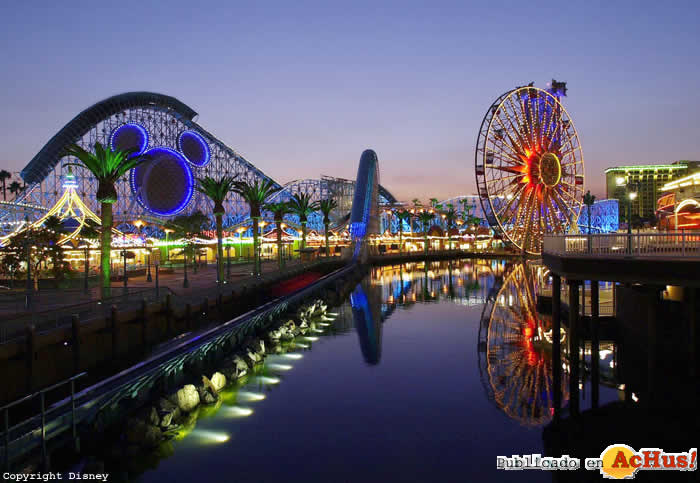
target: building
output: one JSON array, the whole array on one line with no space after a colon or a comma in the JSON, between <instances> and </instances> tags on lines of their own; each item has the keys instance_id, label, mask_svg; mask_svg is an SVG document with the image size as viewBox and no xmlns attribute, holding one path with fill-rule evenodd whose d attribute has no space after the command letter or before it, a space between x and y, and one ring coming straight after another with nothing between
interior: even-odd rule
<instances>
[{"instance_id":1,"label":"building","mask_svg":"<svg viewBox=\"0 0 700 483\"><path fill-rule=\"evenodd\" d=\"M700 170L695 173L668 183L661 188L662 194L657 203L657 216L659 220L659 228L668 230L685 229L695 230L700 229Z\"/></svg>"},{"instance_id":2,"label":"building","mask_svg":"<svg viewBox=\"0 0 700 483\"><path fill-rule=\"evenodd\" d=\"M666 164L610 167L605 170L606 180L606 198L622 200L625 208L627 202L625 194L628 185L634 186L637 196L632 202L632 214L643 218L653 216L657 208L657 201L663 194L662 187L672 181L688 175L700 169L700 161L691 161L684 160ZM626 218L626 209L620 209L621 220ZM623 186L619 186L618 179L620 178Z\"/></svg>"}]
</instances>

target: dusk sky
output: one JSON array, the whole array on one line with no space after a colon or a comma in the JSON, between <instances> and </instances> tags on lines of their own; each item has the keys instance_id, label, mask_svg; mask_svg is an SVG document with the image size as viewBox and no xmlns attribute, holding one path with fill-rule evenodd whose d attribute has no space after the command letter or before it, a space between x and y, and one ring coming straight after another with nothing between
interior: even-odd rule
<instances>
[{"instance_id":1,"label":"dusk sky","mask_svg":"<svg viewBox=\"0 0 700 483\"><path fill-rule=\"evenodd\" d=\"M478 128L488 107L502 92L533 81L542 88L553 78L568 82L569 96L563 100L582 139L587 189L604 196L603 169L611 165L668 162L681 159L700 159L700 28L700 2L592 2L469 2L248 2L166 1L67 2L4 2L0 8L2 77L0 128L0 168L19 172L57 131L83 109L111 95L131 91L152 91L174 96L198 112L201 125L279 182L325 174L354 179L361 152L368 147L378 152L382 183L400 199L449 197L474 192L474 150Z\"/></svg>"}]
</instances>

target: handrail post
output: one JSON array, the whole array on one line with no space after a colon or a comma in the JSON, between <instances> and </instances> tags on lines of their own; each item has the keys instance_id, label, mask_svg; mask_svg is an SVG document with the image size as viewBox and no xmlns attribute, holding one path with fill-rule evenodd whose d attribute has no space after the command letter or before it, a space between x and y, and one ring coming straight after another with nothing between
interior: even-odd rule
<instances>
[{"instance_id":1,"label":"handrail post","mask_svg":"<svg viewBox=\"0 0 700 483\"><path fill-rule=\"evenodd\" d=\"M41 414L41 423L42 457L42 464L45 470L48 470L48 466L46 442L46 425L45 402L45 392L41 390L40 394Z\"/></svg>"},{"instance_id":2,"label":"handrail post","mask_svg":"<svg viewBox=\"0 0 700 483\"><path fill-rule=\"evenodd\" d=\"M74 447L77 454L80 450L80 444L77 432L76 414L75 399L75 379L71 379L70 383L71 389L71 410L72 432Z\"/></svg>"},{"instance_id":3,"label":"handrail post","mask_svg":"<svg viewBox=\"0 0 700 483\"><path fill-rule=\"evenodd\" d=\"M685 229L683 229L682 232L682 255L685 256L686 248L686 242Z\"/></svg>"},{"instance_id":4,"label":"handrail post","mask_svg":"<svg viewBox=\"0 0 700 483\"><path fill-rule=\"evenodd\" d=\"M4 461L4 466L5 470L9 470L9 442L10 444L9 435L9 407L6 407L4 411L4 444L5 448Z\"/></svg>"}]
</instances>

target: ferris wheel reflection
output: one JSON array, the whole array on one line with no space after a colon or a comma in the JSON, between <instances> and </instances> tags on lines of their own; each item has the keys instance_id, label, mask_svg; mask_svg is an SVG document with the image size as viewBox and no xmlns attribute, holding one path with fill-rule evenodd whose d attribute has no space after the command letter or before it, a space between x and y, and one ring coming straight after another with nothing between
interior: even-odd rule
<instances>
[{"instance_id":1,"label":"ferris wheel reflection","mask_svg":"<svg viewBox=\"0 0 700 483\"><path fill-rule=\"evenodd\" d=\"M552 324L551 317L537 313L537 291L536 280L530 273L527 265L517 264L507 274L498 290L493 292L483 310L479 333L479 367L483 386L490 400L510 417L525 426L541 426L553 418L553 402L555 386L552 376ZM562 402L568 401L568 375L563 373L561 383L562 391ZM562 341L567 335L562 332Z\"/></svg>"}]
</instances>

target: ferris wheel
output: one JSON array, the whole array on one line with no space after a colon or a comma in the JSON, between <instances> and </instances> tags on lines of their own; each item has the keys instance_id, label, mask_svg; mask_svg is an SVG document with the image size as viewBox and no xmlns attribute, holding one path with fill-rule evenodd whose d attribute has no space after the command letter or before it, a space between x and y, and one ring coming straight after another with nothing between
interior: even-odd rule
<instances>
[{"instance_id":1,"label":"ferris wheel","mask_svg":"<svg viewBox=\"0 0 700 483\"><path fill-rule=\"evenodd\" d=\"M483 210L490 225L504 241L521 251L533 254L541 253L544 234L563 234L575 228L582 205L584 174L583 155L578 135L568 114L559 99L566 88L546 90L527 86L516 88L503 94L491 105L483 119L478 136L475 157L475 168L478 191ZM553 86L562 87L563 83L552 82Z\"/></svg>"},{"instance_id":2,"label":"ferris wheel","mask_svg":"<svg viewBox=\"0 0 700 483\"><path fill-rule=\"evenodd\" d=\"M478 360L482 383L489 399L508 416L525 426L540 426L550 421L552 417L554 382L552 374L552 353L549 348L552 340L552 320L537 313L536 299L537 289L533 275L527 265L517 264L511 268L495 295L491 295L483 310L478 336L479 344ZM562 402L568 401L568 376L563 372L561 376Z\"/></svg>"}]
</instances>

